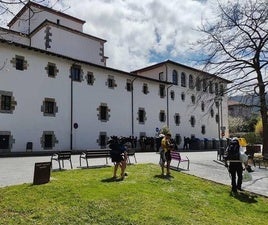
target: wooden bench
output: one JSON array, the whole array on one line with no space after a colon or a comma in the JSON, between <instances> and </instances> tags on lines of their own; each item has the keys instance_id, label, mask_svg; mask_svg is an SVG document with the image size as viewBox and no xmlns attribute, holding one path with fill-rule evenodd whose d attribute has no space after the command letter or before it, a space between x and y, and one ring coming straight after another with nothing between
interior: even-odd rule
<instances>
[{"instance_id":1,"label":"wooden bench","mask_svg":"<svg viewBox=\"0 0 268 225\"><path fill-rule=\"evenodd\" d=\"M63 167L64 169L64 161L67 160L70 162L71 169L73 168L71 158L71 151L61 151L57 153L56 153L51 156L51 165L52 167L52 162L53 160L57 161L59 165L59 166L60 171ZM61 166L62 163L62 168Z\"/></svg>"},{"instance_id":2,"label":"wooden bench","mask_svg":"<svg viewBox=\"0 0 268 225\"><path fill-rule=\"evenodd\" d=\"M190 161L186 155L185 158L184 157L183 159L178 151L171 151L171 156L172 160L174 160L178 161L177 169L179 169L179 166L181 162L187 162L187 170L189 170Z\"/></svg>"},{"instance_id":3,"label":"wooden bench","mask_svg":"<svg viewBox=\"0 0 268 225\"><path fill-rule=\"evenodd\" d=\"M86 160L87 168L89 167L88 160L88 159L93 158L105 158L106 160L106 164L108 164L108 158L110 158L110 149L93 149L91 150L87 150L81 153L79 158L80 166L81 168L82 163L82 159Z\"/></svg>"}]
</instances>

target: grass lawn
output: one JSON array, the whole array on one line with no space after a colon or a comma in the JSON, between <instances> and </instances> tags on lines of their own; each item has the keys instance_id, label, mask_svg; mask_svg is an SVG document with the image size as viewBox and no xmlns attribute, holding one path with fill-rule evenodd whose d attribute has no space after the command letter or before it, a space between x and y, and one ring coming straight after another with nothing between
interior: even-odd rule
<instances>
[{"instance_id":1,"label":"grass lawn","mask_svg":"<svg viewBox=\"0 0 268 225\"><path fill-rule=\"evenodd\" d=\"M26 184L8 187L0 188L0 224L9 225L27 224L58 225L106 224L111 225L143 224L147 225L196 224L206 225L211 224L237 225L256 224L260 225L268 223L268 198L263 197L246 192L240 193L236 196L230 195L230 186L221 185L179 172L174 170L170 179L160 177L160 168L153 164L130 165L127 169L129 176L123 181L111 181L113 167L89 169L68 170L60 172L52 172L49 184L39 185Z\"/></svg>"}]
</instances>

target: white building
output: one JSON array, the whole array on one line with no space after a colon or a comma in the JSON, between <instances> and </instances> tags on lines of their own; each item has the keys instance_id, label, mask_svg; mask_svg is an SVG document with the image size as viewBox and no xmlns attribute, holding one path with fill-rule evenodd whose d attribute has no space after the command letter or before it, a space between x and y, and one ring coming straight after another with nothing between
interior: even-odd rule
<instances>
[{"instance_id":1,"label":"white building","mask_svg":"<svg viewBox=\"0 0 268 225\"><path fill-rule=\"evenodd\" d=\"M124 136L155 136L158 129L168 125L181 148L183 136L202 138L219 138L219 129L224 127L228 132L227 115L227 96L223 95L224 90L229 81L201 71L169 60L155 65L132 72L127 72L107 67L106 62L107 58L104 54L104 46L105 40L83 33L83 27L84 21L29 1L8 25L9 29L0 28L0 152L18 152L25 151L27 143L32 145L32 151L57 150L64 150L69 149L76 150L105 147L108 137L113 135ZM215 97L220 100L220 107L215 106Z\"/></svg>"}]
</instances>

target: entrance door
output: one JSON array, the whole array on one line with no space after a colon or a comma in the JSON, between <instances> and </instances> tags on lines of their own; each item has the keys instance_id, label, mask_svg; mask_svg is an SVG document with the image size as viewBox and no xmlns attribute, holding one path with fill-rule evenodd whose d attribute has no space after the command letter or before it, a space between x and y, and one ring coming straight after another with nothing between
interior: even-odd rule
<instances>
[{"instance_id":1,"label":"entrance door","mask_svg":"<svg viewBox=\"0 0 268 225\"><path fill-rule=\"evenodd\" d=\"M0 135L0 150L9 150L9 135Z\"/></svg>"}]
</instances>

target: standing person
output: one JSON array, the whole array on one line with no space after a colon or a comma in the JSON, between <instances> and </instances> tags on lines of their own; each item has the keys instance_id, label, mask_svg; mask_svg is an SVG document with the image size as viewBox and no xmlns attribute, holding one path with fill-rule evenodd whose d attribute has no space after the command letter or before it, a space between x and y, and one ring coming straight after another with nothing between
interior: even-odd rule
<instances>
[{"instance_id":1,"label":"standing person","mask_svg":"<svg viewBox=\"0 0 268 225\"><path fill-rule=\"evenodd\" d=\"M110 152L112 161L115 165L114 164L113 178L116 179L117 177L117 172L119 166L121 169L120 179L123 180L125 176L125 172L127 161L127 150L125 146L119 142L118 138L113 136L109 146L111 150Z\"/></svg>"},{"instance_id":2,"label":"standing person","mask_svg":"<svg viewBox=\"0 0 268 225\"><path fill-rule=\"evenodd\" d=\"M170 151L173 150L173 145L172 145L170 140L171 138L171 134L169 133L168 132L162 140L161 143L160 160L159 165L160 163L161 168L162 176L164 176L164 167L166 161L167 176L170 176L170 170L171 156Z\"/></svg>"},{"instance_id":3,"label":"standing person","mask_svg":"<svg viewBox=\"0 0 268 225\"><path fill-rule=\"evenodd\" d=\"M237 139L233 139L227 148L225 160L226 160L226 166L228 166L227 162L229 161L229 172L231 176L231 180L232 190L233 193L237 193L237 190L242 190L241 185L242 187L242 178L243 170L242 161L240 161L240 147L239 142ZM236 180L236 176L237 174L237 178Z\"/></svg>"}]
</instances>

